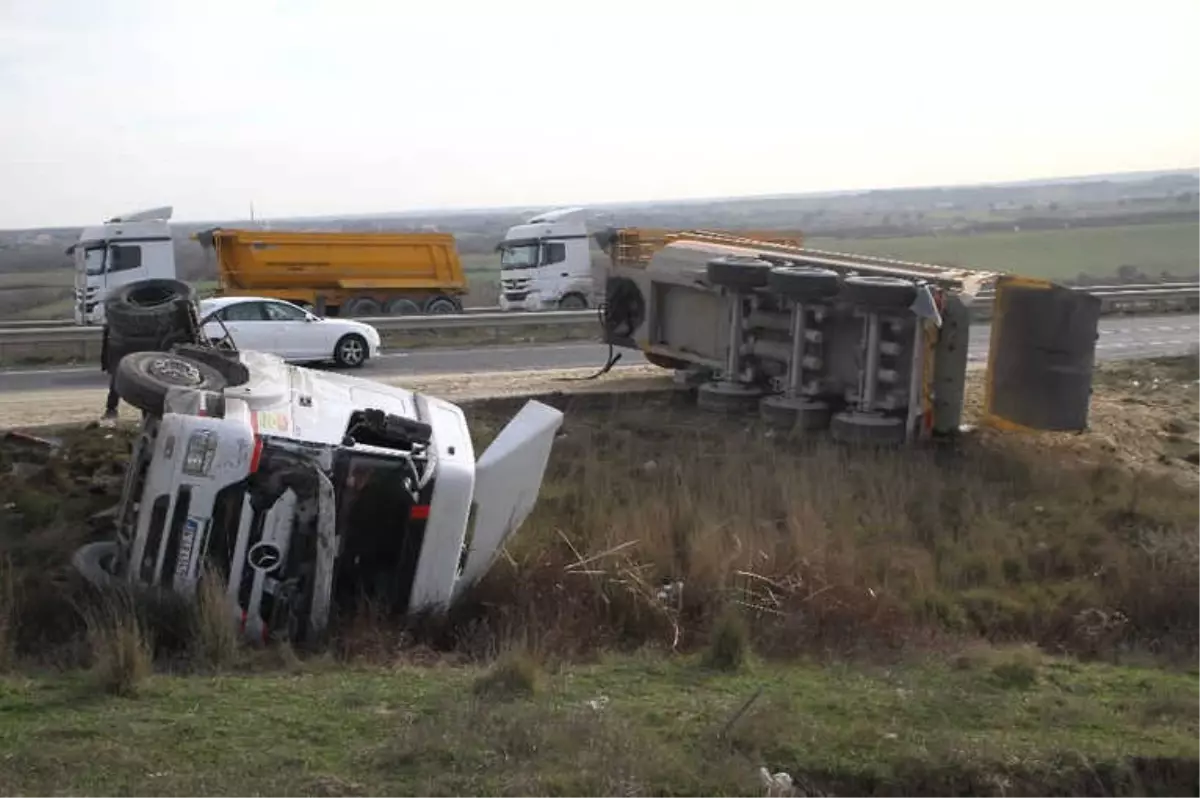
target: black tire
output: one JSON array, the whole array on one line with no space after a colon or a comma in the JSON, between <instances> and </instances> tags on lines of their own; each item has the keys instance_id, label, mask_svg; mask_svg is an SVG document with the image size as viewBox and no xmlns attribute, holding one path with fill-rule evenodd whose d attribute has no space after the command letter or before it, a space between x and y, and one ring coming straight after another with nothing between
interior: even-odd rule
<instances>
[{"instance_id":1,"label":"black tire","mask_svg":"<svg viewBox=\"0 0 1200 798\"><path fill-rule=\"evenodd\" d=\"M913 282L900 278L860 275L846 278L842 284L841 299L852 305L874 310L908 309L917 297L917 287Z\"/></svg>"},{"instance_id":2,"label":"black tire","mask_svg":"<svg viewBox=\"0 0 1200 798\"><path fill-rule=\"evenodd\" d=\"M660 368L671 370L683 370L688 368L691 364L686 361L680 360L654 352L643 352L644 358L651 364Z\"/></svg>"},{"instance_id":3,"label":"black tire","mask_svg":"<svg viewBox=\"0 0 1200 798\"><path fill-rule=\"evenodd\" d=\"M588 303L586 298L582 294L572 293L563 297L559 303L559 309L566 311L573 311L584 310L588 308Z\"/></svg>"},{"instance_id":4,"label":"black tire","mask_svg":"<svg viewBox=\"0 0 1200 798\"><path fill-rule=\"evenodd\" d=\"M118 394L123 401L147 413L161 416L168 391L172 388L186 388L220 394L226 386L226 381L219 371L208 365L177 354L160 352L137 352L124 357L117 367L114 383Z\"/></svg>"},{"instance_id":5,"label":"black tire","mask_svg":"<svg viewBox=\"0 0 1200 798\"><path fill-rule=\"evenodd\" d=\"M368 317L381 315L381 308L379 302L372 298L363 296L352 298L341 307L342 315L348 317Z\"/></svg>"},{"instance_id":6,"label":"black tire","mask_svg":"<svg viewBox=\"0 0 1200 798\"><path fill-rule=\"evenodd\" d=\"M831 270L808 267L776 267L771 270L768 276L767 289L788 299L803 302L824 301L838 294L841 285L839 275Z\"/></svg>"},{"instance_id":7,"label":"black tire","mask_svg":"<svg viewBox=\"0 0 1200 798\"><path fill-rule=\"evenodd\" d=\"M225 379L227 386L237 386L245 384L249 379L249 371L245 364L238 359L237 353L229 349L221 349L190 343L182 343L172 347L171 352L207 365L216 370Z\"/></svg>"},{"instance_id":8,"label":"black tire","mask_svg":"<svg viewBox=\"0 0 1200 798\"><path fill-rule=\"evenodd\" d=\"M363 366L368 358L368 346L366 340L358 334L350 333L340 338L334 348L333 357L335 363L341 368L359 368Z\"/></svg>"},{"instance_id":9,"label":"black tire","mask_svg":"<svg viewBox=\"0 0 1200 798\"><path fill-rule=\"evenodd\" d=\"M114 290L105 301L106 320L110 330L126 338L161 338L179 326L182 317L179 310L180 303L194 303L196 296L195 289L185 282L168 279L152 279L131 283Z\"/></svg>"},{"instance_id":10,"label":"black tire","mask_svg":"<svg viewBox=\"0 0 1200 798\"><path fill-rule=\"evenodd\" d=\"M748 291L766 286L771 266L769 262L754 257L744 256L730 256L710 260L706 265L706 274L708 282L714 286L741 291Z\"/></svg>"},{"instance_id":11,"label":"black tire","mask_svg":"<svg viewBox=\"0 0 1200 798\"><path fill-rule=\"evenodd\" d=\"M453 298L445 295L436 295L425 302L424 311L427 314L452 314L461 313L462 309L460 303Z\"/></svg>"},{"instance_id":12,"label":"black tire","mask_svg":"<svg viewBox=\"0 0 1200 798\"><path fill-rule=\"evenodd\" d=\"M408 298L398 298L389 301L386 306L386 315L395 316L420 315L421 309L419 304L413 300Z\"/></svg>"},{"instance_id":13,"label":"black tire","mask_svg":"<svg viewBox=\"0 0 1200 798\"><path fill-rule=\"evenodd\" d=\"M94 587L102 589L112 586L117 583L118 579L111 569L118 553L118 547L116 541L100 541L86 544L75 551L72 557L72 565L82 577Z\"/></svg>"}]
</instances>

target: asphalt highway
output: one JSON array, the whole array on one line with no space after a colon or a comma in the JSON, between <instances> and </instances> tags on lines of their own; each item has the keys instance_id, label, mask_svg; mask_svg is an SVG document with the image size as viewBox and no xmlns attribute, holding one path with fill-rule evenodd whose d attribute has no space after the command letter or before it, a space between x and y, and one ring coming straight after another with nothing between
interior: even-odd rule
<instances>
[{"instance_id":1,"label":"asphalt highway","mask_svg":"<svg viewBox=\"0 0 1200 798\"><path fill-rule=\"evenodd\" d=\"M533 371L601 366L607 357L608 346L595 343L563 343L563 344L416 350L405 352L386 352L353 375L367 377L399 377L408 375L461 374ZM1097 351L1098 361L1185 354L1195 347L1200 336L1200 316L1172 315L1137 317L1109 317L1101 320ZM107 387L107 378L96 365L0 370L0 393L7 394L34 391L64 391ZM986 363L990 329L986 324L972 327L969 348L971 362L978 365ZM646 362L637 351L621 350L621 365L640 364Z\"/></svg>"}]
</instances>

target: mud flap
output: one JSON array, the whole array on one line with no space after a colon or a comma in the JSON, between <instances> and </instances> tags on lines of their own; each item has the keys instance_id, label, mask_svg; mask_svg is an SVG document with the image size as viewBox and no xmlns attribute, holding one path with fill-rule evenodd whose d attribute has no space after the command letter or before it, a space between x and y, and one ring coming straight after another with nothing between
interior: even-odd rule
<instances>
[{"instance_id":1,"label":"mud flap","mask_svg":"<svg viewBox=\"0 0 1200 798\"><path fill-rule=\"evenodd\" d=\"M466 555L454 591L455 600L487 571L504 543L529 515L537 499L555 436L562 423L563 414L556 409L536 401L529 401L506 426L477 461L472 517L473 525L469 528Z\"/></svg>"},{"instance_id":2,"label":"mud flap","mask_svg":"<svg viewBox=\"0 0 1200 798\"><path fill-rule=\"evenodd\" d=\"M988 369L986 374L984 424L1001 429L1024 431L1081 431L1087 429L1101 301L1097 296L1042 280L1005 276L996 280Z\"/></svg>"}]
</instances>

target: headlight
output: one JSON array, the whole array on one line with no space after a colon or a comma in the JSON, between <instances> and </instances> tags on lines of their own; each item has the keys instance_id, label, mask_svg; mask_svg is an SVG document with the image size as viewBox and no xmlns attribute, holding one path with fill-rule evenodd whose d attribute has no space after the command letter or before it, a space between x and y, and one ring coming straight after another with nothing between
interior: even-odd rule
<instances>
[{"instance_id":1,"label":"headlight","mask_svg":"<svg viewBox=\"0 0 1200 798\"><path fill-rule=\"evenodd\" d=\"M206 476L211 468L214 459L218 441L215 433L210 430L199 430L190 436L186 447L182 470L185 474L193 476Z\"/></svg>"}]
</instances>

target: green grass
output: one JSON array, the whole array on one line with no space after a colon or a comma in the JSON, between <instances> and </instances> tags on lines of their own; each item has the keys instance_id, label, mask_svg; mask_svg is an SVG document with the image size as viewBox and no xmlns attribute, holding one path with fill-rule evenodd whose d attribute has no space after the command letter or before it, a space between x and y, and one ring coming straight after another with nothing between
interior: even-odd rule
<instances>
[{"instance_id":1,"label":"green grass","mask_svg":"<svg viewBox=\"0 0 1200 798\"><path fill-rule=\"evenodd\" d=\"M0 792L7 794L761 794L756 768L786 771L809 789L838 794L971 794L1013 792L1085 794L1155 790L1185 795L1196 791L1197 683L1193 675L1043 660L1033 682L1016 686L996 679L990 669L919 663L890 669L815 665L759 666L737 675L715 673L690 660L641 655L561 669L537 695L500 700L472 693L477 667L334 670L318 665L282 674L150 678L134 699L103 696L77 677L11 678L0 681ZM1132 758L1159 758L1156 783L1121 783L1121 766ZM763 692L740 717L737 713L759 689Z\"/></svg>"},{"instance_id":2,"label":"green grass","mask_svg":"<svg viewBox=\"0 0 1200 798\"><path fill-rule=\"evenodd\" d=\"M1130 264L1155 279L1164 271L1195 278L1200 265L1198 250L1199 223L1169 223L1062 230L870 239L811 238L806 245L816 248L997 270L1052 279L1071 279L1083 273L1095 276L1115 277L1119 267Z\"/></svg>"}]
</instances>

